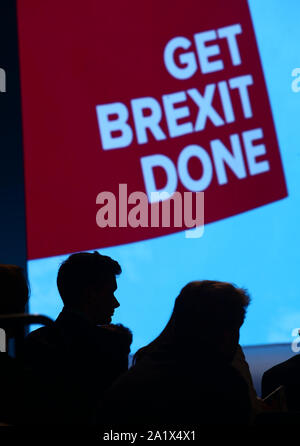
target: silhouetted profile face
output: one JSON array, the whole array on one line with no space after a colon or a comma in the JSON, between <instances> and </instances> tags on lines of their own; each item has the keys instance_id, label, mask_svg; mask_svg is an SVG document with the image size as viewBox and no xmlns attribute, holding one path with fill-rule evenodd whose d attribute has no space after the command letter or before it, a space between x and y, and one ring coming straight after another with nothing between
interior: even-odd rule
<instances>
[{"instance_id":1,"label":"silhouetted profile face","mask_svg":"<svg viewBox=\"0 0 300 446\"><path fill-rule=\"evenodd\" d=\"M114 294L117 289L117 285L115 276L113 275L107 279L99 288L95 288L90 291L89 304L89 312L91 317L96 324L103 325L110 323L115 309L120 306L120 305Z\"/></svg>"}]
</instances>

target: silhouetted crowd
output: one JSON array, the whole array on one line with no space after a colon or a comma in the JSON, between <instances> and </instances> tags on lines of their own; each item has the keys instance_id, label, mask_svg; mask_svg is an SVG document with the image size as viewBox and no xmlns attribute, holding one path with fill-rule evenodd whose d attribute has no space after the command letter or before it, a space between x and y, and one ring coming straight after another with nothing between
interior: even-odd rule
<instances>
[{"instance_id":1,"label":"silhouetted crowd","mask_svg":"<svg viewBox=\"0 0 300 446\"><path fill-rule=\"evenodd\" d=\"M262 382L262 395L264 399L257 396L243 351L239 343L239 331L244 321L250 298L246 290L225 282L207 280L190 282L180 292L175 301L170 320L160 335L149 344L136 352L129 368L129 362L132 332L121 324L111 324L112 317L119 304L115 296L117 286L116 277L122 272L118 262L95 251L94 253L79 253L71 255L60 266L57 277L57 286L64 306L56 321L49 320L41 327L24 336L24 326L29 293L26 279L21 268L13 265L0 265L0 327L5 330L5 350L0 355L1 400L0 411L0 425L62 424L100 426L137 425L141 426L226 425L255 425L273 423L293 423L300 408L300 392L297 379L300 368L299 355L265 372Z\"/></svg>"}]
</instances>

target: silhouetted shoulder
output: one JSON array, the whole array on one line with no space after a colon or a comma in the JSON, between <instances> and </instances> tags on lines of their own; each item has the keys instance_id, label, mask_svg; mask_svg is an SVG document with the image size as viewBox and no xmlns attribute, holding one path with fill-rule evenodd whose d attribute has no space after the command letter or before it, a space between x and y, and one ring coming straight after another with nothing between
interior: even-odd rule
<instances>
[{"instance_id":1,"label":"silhouetted shoulder","mask_svg":"<svg viewBox=\"0 0 300 446\"><path fill-rule=\"evenodd\" d=\"M300 362L300 355L296 355L291 358L283 362L276 365L265 372L262 379L262 396L263 398L272 392L281 385L285 386L288 409L291 411L300 411L300 393L299 384Z\"/></svg>"},{"instance_id":2,"label":"silhouetted shoulder","mask_svg":"<svg viewBox=\"0 0 300 446\"><path fill-rule=\"evenodd\" d=\"M215 371L211 366L191 368L191 364L186 364L183 357L181 365L175 360L156 361L147 357L141 360L123 376L119 378L107 392L102 406L103 410L98 416L98 420L104 420L110 423L146 424L151 422L157 425L180 423L195 424L247 424L249 420L250 404L247 385L241 376L233 367L220 365Z\"/></svg>"},{"instance_id":3,"label":"silhouetted shoulder","mask_svg":"<svg viewBox=\"0 0 300 446\"><path fill-rule=\"evenodd\" d=\"M43 358L49 360L52 355L57 355L58 351L61 341L59 333L54 326L48 327L42 327L29 333L26 338L24 344L24 350L25 362L29 365L39 364L39 366L43 366L43 362L41 362Z\"/></svg>"}]
</instances>

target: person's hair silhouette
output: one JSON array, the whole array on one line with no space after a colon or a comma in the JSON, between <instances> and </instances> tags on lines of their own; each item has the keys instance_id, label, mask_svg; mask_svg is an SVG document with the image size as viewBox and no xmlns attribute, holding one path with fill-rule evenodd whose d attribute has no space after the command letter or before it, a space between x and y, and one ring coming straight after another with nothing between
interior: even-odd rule
<instances>
[{"instance_id":1,"label":"person's hair silhouette","mask_svg":"<svg viewBox=\"0 0 300 446\"><path fill-rule=\"evenodd\" d=\"M177 345L185 345L185 349L191 345L200 344L208 349L212 349L222 355L225 360L229 362L233 359L239 340L239 330L244 321L247 306L249 305L250 299L246 290L236 287L230 283L215 281L205 280L187 284L181 291L175 302L174 311L174 329L175 341Z\"/></svg>"},{"instance_id":2,"label":"person's hair silhouette","mask_svg":"<svg viewBox=\"0 0 300 446\"><path fill-rule=\"evenodd\" d=\"M231 333L241 326L244 320L247 306L249 305L250 298L246 290L236 287L230 283L217 281L204 280L191 282L184 287L176 299L173 311L167 324L159 336L146 346L141 348L135 353L133 361L135 363L146 355L159 350L160 346L168 344L174 344L176 334L177 342L187 344L186 349L190 343L186 341L189 337L193 339L200 337L210 349L217 341L220 345L220 336L222 336L221 343L226 350L224 343L229 338ZM227 352L227 354L232 355L232 353Z\"/></svg>"}]
</instances>

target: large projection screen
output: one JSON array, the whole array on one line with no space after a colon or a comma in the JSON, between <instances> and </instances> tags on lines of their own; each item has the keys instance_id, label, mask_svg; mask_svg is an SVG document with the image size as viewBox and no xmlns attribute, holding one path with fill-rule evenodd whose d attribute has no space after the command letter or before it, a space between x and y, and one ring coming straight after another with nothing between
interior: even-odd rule
<instances>
[{"instance_id":1,"label":"large projection screen","mask_svg":"<svg viewBox=\"0 0 300 446\"><path fill-rule=\"evenodd\" d=\"M58 0L19 0L17 4L25 177L28 270L31 289L30 311L56 318L62 306L56 286L58 265L72 252L96 250L117 260L123 266L116 295L121 305L116 311L113 322L127 325L133 332L133 352L153 339L164 327L171 313L175 298L186 283L192 280L213 279L231 282L248 289L252 299L241 334L241 345L287 342L292 341L292 330L300 324L300 303L297 282L300 267L298 222L300 216L299 135L300 83L297 79L300 4L295 0L241 0L200 2L191 0L109 2ZM150 193L165 190L171 195L176 192L184 199L184 192L203 192L204 198L204 225L187 233L184 226L156 227L143 225L141 214L132 213L126 224L120 222L120 185L126 185L126 196L140 191L151 202L145 207L150 211L156 203ZM111 193L116 199L116 225L112 200L104 202L98 194ZM105 203L109 204L109 225L102 227ZM135 204L129 200L125 214L129 215Z\"/></svg>"}]
</instances>

